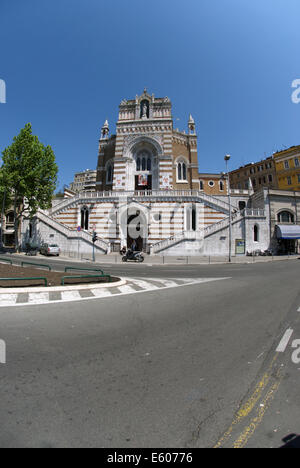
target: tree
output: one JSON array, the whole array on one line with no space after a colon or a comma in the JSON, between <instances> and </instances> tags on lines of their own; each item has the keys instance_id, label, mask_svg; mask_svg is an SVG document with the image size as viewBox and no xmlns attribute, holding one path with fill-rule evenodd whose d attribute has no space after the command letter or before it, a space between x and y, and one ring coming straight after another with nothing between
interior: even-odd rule
<instances>
[{"instance_id":1,"label":"tree","mask_svg":"<svg viewBox=\"0 0 300 468\"><path fill-rule=\"evenodd\" d=\"M50 209L53 194L56 188L58 168L55 162L55 156L51 146L44 146L32 132L32 126L28 123L20 132L18 136L14 137L12 145L6 148L3 152L3 164L1 170L3 176L4 190L7 196L11 199L14 211L15 223L15 246L19 250L19 228L22 217L26 215L31 220L39 209Z\"/></svg>"}]
</instances>

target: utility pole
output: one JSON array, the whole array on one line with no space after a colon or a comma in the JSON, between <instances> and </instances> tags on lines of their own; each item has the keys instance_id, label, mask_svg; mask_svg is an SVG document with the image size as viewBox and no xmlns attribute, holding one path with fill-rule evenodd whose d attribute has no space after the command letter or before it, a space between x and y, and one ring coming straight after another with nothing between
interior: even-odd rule
<instances>
[{"instance_id":1,"label":"utility pole","mask_svg":"<svg viewBox=\"0 0 300 468\"><path fill-rule=\"evenodd\" d=\"M229 257L228 259L230 263L232 260L231 256L232 244L232 222L231 203L230 183L230 178L228 168L228 163L231 157L228 153L224 158L226 164L227 182L228 204L229 202Z\"/></svg>"}]
</instances>

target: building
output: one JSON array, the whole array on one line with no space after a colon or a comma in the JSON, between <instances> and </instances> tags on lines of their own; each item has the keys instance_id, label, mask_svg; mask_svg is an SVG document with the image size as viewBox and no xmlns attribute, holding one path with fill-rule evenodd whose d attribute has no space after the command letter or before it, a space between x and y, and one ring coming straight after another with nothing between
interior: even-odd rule
<instances>
[{"instance_id":1,"label":"building","mask_svg":"<svg viewBox=\"0 0 300 468\"><path fill-rule=\"evenodd\" d=\"M241 190L246 189L247 191L250 187L255 192L260 190L265 187L272 189L277 189L278 187L275 162L273 157L270 157L256 163L250 163L235 170L230 172L230 182L231 188Z\"/></svg>"},{"instance_id":2,"label":"building","mask_svg":"<svg viewBox=\"0 0 300 468\"><path fill-rule=\"evenodd\" d=\"M269 188L262 188L254 193L250 188L234 187L229 191L223 175L198 173L198 145L195 121L191 115L187 120L187 132L173 129L172 104L169 98L157 98L145 91L133 100L123 100L120 105L115 135L110 135L109 122L105 122L101 130L99 145L96 184L96 191L82 191L74 195L68 191L65 199L54 204L51 210L37 212L33 227L23 223L23 242L42 242L55 241L66 255L81 257L91 254L93 232L97 232L98 240L95 244L96 255L100 256L132 245L135 239L138 249L153 255L185 255L189 256L218 255L228 255L230 249L234 255L245 255L247 251L262 250L269 248L279 249L282 240L288 240L288 228L280 228L287 218L280 213L290 212L290 224L297 227L291 229L295 245L287 245L287 249L297 248L298 213L299 192L284 194L271 193ZM263 175L274 169L272 158L269 166L257 171ZM230 192L230 205L228 198Z\"/></svg>"},{"instance_id":3,"label":"building","mask_svg":"<svg viewBox=\"0 0 300 468\"><path fill-rule=\"evenodd\" d=\"M74 177L74 181L70 184L70 190L71 190L76 193L83 191L95 191L96 189L96 181L97 171L95 170L86 169L85 171L80 172L76 173Z\"/></svg>"},{"instance_id":4,"label":"building","mask_svg":"<svg viewBox=\"0 0 300 468\"><path fill-rule=\"evenodd\" d=\"M279 189L283 190L287 190L300 191L300 146L294 146L290 148L273 154L276 170Z\"/></svg>"},{"instance_id":5,"label":"building","mask_svg":"<svg viewBox=\"0 0 300 468\"><path fill-rule=\"evenodd\" d=\"M199 173L199 190L203 191L207 194L213 196L222 196L227 195L228 191L228 180L226 174Z\"/></svg>"},{"instance_id":6,"label":"building","mask_svg":"<svg viewBox=\"0 0 300 468\"><path fill-rule=\"evenodd\" d=\"M1 218L1 228L0 230L1 234L0 245L7 248L13 248L15 245L15 219L14 212L13 208L7 209L3 216L3 230L2 227L2 215Z\"/></svg>"}]
</instances>

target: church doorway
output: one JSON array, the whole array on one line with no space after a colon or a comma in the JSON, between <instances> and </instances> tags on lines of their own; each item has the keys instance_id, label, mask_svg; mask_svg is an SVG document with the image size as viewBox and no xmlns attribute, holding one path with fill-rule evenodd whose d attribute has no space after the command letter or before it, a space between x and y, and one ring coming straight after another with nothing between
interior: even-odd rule
<instances>
[{"instance_id":1,"label":"church doorway","mask_svg":"<svg viewBox=\"0 0 300 468\"><path fill-rule=\"evenodd\" d=\"M138 209L135 213L128 214L127 229L127 248L132 248L133 246L135 251L143 251L146 249L147 235L147 223L145 218Z\"/></svg>"}]
</instances>

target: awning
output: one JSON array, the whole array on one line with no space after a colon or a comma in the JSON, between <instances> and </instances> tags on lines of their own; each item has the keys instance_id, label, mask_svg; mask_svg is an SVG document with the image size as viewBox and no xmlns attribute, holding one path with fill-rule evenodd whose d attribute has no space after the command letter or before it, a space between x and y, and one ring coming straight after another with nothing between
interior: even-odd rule
<instances>
[{"instance_id":1,"label":"awning","mask_svg":"<svg viewBox=\"0 0 300 468\"><path fill-rule=\"evenodd\" d=\"M277 238L286 239L300 239L300 225L276 225L277 237Z\"/></svg>"}]
</instances>

